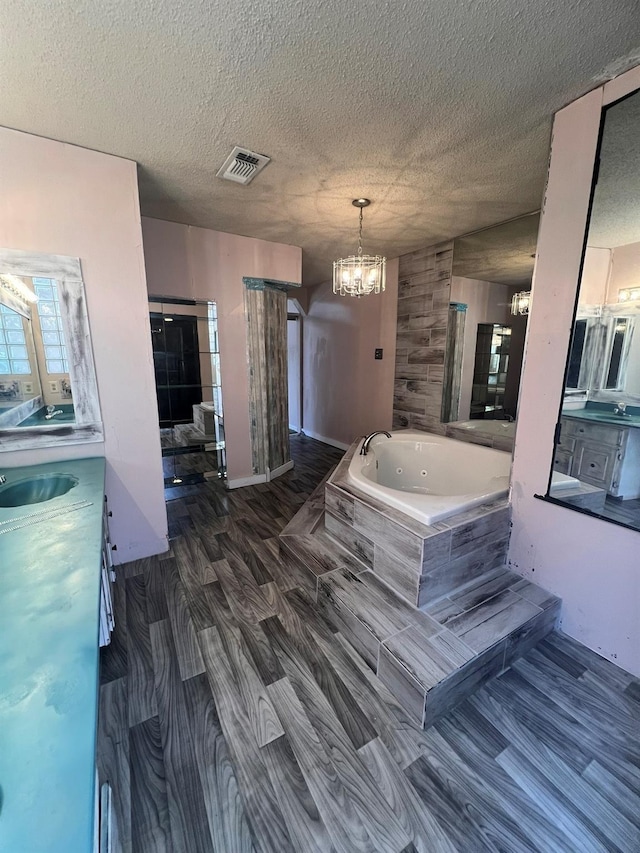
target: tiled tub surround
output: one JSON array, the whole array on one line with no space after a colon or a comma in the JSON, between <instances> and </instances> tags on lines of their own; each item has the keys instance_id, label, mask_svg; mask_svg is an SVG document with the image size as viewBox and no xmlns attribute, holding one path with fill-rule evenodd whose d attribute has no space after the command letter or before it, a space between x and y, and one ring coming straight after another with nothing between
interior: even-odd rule
<instances>
[{"instance_id":1,"label":"tiled tub surround","mask_svg":"<svg viewBox=\"0 0 640 853\"><path fill-rule=\"evenodd\" d=\"M515 422L492 420L487 421L480 419L476 420L452 422L444 425L445 435L457 440L480 445L507 452L512 452L515 438Z\"/></svg>"},{"instance_id":2,"label":"tiled tub surround","mask_svg":"<svg viewBox=\"0 0 640 853\"><path fill-rule=\"evenodd\" d=\"M425 527L404 515L404 528L394 511L387 512L387 523L383 523L383 507L372 502L363 510L367 498L343 482L354 448L350 449L326 483L322 483L280 536L280 552L291 588L302 584L337 630L350 642L418 726L427 726L534 646L557 624L561 600L504 568L509 521L506 501L482 511L473 509L459 526L441 523L425 538ZM404 563L416 554L416 538L431 544L426 550L434 568L421 589L433 591L430 604L419 608L408 602L402 580ZM376 539L362 537L355 523L364 511L367 521L377 520ZM505 536L494 549L489 543L499 530ZM474 521L479 525L480 537L469 536ZM436 567L444 561L449 573Z\"/></svg>"},{"instance_id":3,"label":"tiled tub surround","mask_svg":"<svg viewBox=\"0 0 640 853\"><path fill-rule=\"evenodd\" d=\"M429 526L418 521L354 487L348 480L348 471L352 456L360 449L357 441L347 452L325 486L325 524L327 532L413 606L422 606L434 601L460 585L505 564L510 530L510 518L507 497L471 509Z\"/></svg>"},{"instance_id":4,"label":"tiled tub surround","mask_svg":"<svg viewBox=\"0 0 640 853\"><path fill-rule=\"evenodd\" d=\"M402 430L391 433L375 435L369 444L366 455L354 452L348 468L347 483L355 488L429 527L472 508L491 503L508 494L511 459L509 454L484 447L471 446L440 435L414 430Z\"/></svg>"},{"instance_id":5,"label":"tiled tub surround","mask_svg":"<svg viewBox=\"0 0 640 853\"><path fill-rule=\"evenodd\" d=\"M398 305L393 420L394 429L408 427L444 433L441 417L442 398L453 250L453 242L449 241L401 256L399 262Z\"/></svg>"}]
</instances>

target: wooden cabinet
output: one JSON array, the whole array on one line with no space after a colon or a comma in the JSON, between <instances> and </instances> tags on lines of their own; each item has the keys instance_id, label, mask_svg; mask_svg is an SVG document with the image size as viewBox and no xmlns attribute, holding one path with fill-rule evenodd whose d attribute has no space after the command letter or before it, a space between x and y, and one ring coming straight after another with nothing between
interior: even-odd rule
<instances>
[{"instance_id":1,"label":"wooden cabinet","mask_svg":"<svg viewBox=\"0 0 640 853\"><path fill-rule=\"evenodd\" d=\"M561 422L561 436L556 448L554 469L573 476L581 481L606 490L612 496L628 499L640 497L640 429L564 417Z\"/></svg>"}]
</instances>

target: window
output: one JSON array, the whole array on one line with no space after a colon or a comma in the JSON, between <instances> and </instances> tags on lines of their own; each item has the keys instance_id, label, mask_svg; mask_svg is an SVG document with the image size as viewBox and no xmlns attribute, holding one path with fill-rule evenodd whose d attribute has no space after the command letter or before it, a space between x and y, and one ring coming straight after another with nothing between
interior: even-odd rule
<instances>
[{"instance_id":1,"label":"window","mask_svg":"<svg viewBox=\"0 0 640 853\"><path fill-rule=\"evenodd\" d=\"M30 375L32 371L29 359L22 317L16 312L4 305L0 305L0 375Z\"/></svg>"},{"instance_id":2,"label":"window","mask_svg":"<svg viewBox=\"0 0 640 853\"><path fill-rule=\"evenodd\" d=\"M62 320L57 288L55 280L46 278L34 277L33 282L35 292L38 297L37 308L42 335L42 339L47 372L49 374L69 373L67 354L67 350L64 339Z\"/></svg>"}]
</instances>

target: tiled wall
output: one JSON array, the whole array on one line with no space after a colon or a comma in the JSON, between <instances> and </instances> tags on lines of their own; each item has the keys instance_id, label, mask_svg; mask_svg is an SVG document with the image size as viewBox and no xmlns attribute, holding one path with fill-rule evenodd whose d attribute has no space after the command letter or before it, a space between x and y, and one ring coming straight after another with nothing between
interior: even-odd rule
<instances>
[{"instance_id":1,"label":"tiled wall","mask_svg":"<svg viewBox=\"0 0 640 853\"><path fill-rule=\"evenodd\" d=\"M399 262L397 337L393 423L394 428L414 427L435 432L444 431L440 421L447 326L452 268L453 242L448 241L400 257Z\"/></svg>"},{"instance_id":2,"label":"tiled wall","mask_svg":"<svg viewBox=\"0 0 640 853\"><path fill-rule=\"evenodd\" d=\"M446 436L469 443L476 444L511 453L513 453L514 437L506 435L494 435L482 432L480 427L476 430L470 430L457 426L456 423L453 423L444 425L444 431Z\"/></svg>"},{"instance_id":3,"label":"tiled wall","mask_svg":"<svg viewBox=\"0 0 640 853\"><path fill-rule=\"evenodd\" d=\"M253 474L263 474L281 467L290 460L287 400L287 354L286 347L287 297L284 291L269 286L259 279L245 278L245 308L247 335L247 355L249 382L249 408L251 435Z\"/></svg>"}]
</instances>

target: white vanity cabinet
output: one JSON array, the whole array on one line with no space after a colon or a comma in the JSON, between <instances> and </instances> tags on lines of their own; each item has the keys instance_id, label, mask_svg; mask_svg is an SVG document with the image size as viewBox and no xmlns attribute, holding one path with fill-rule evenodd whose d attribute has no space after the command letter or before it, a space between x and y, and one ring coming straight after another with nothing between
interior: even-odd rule
<instances>
[{"instance_id":1,"label":"white vanity cabinet","mask_svg":"<svg viewBox=\"0 0 640 853\"><path fill-rule=\"evenodd\" d=\"M625 499L640 498L640 429L623 425L595 422L585 419L563 417L561 421L561 434L555 456L555 468L577 478L581 481L606 490L609 495Z\"/></svg>"}]
</instances>

